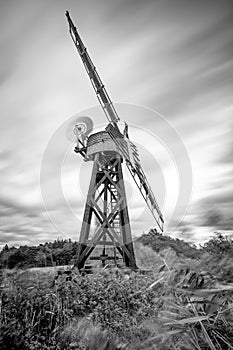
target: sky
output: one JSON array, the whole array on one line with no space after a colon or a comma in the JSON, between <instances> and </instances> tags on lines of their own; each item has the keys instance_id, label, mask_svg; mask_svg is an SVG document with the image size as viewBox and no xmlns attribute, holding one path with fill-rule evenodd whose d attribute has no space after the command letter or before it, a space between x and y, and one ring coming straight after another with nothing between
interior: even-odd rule
<instances>
[{"instance_id":1,"label":"sky","mask_svg":"<svg viewBox=\"0 0 233 350\"><path fill-rule=\"evenodd\" d=\"M232 181L233 159L233 119L233 10L232 1L187 1L183 0L143 1L133 0L65 1L7 0L0 3L0 115L1 123L0 176L0 247L6 244L13 246L38 244L60 238L78 239L92 163L85 163L73 151L73 145L65 138L65 131L75 114L91 116L97 131L106 126L106 119L99 106L86 72L70 38L64 11L69 11L108 91L122 121L127 120L130 130L130 136L139 148L142 165L164 215L166 233L195 242L203 242L219 231L229 234L233 234L233 185ZM129 174L124 170L127 194L133 235L137 236L154 226L153 219L132 183Z\"/></svg>"}]
</instances>

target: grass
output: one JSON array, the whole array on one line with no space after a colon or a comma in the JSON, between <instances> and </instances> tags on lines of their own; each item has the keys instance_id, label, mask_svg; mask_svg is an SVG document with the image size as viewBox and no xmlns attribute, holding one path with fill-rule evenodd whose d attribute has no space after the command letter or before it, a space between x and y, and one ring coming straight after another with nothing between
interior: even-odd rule
<instances>
[{"instance_id":1,"label":"grass","mask_svg":"<svg viewBox=\"0 0 233 350\"><path fill-rule=\"evenodd\" d=\"M229 276L229 263L225 256L213 257L206 253L196 259L176 254L171 248L155 252L149 246L145 247L138 242L135 249L138 263L143 268L151 269L150 273L145 274L133 273L129 275L113 270L109 270L82 277L74 270L69 278L65 273L54 282L54 278L60 268L33 268L26 270L3 270L1 278L0 339L1 350L16 349L24 350L39 349L81 349L85 350L144 349L172 350L201 349L225 350L233 349L233 286L230 279L226 281L225 276Z\"/></svg>"}]
</instances>

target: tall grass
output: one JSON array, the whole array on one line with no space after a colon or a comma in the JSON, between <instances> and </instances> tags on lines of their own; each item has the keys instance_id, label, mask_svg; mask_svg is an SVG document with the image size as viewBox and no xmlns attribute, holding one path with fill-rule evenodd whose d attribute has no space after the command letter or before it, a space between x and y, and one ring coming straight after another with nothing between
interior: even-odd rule
<instances>
[{"instance_id":1,"label":"tall grass","mask_svg":"<svg viewBox=\"0 0 233 350\"><path fill-rule=\"evenodd\" d=\"M145 275L134 273L126 276L123 272L107 271L81 277L78 272L73 271L69 278L64 274L54 281L55 269L46 270L2 271L0 297L0 350L15 349L19 350L76 349L90 350L139 349L177 350L196 349L228 350L233 348L233 285L220 279L220 272L216 273L211 271L211 263L206 264L207 255L202 260L184 259L176 256L170 249L156 255L150 252L149 258L152 268L152 272ZM142 259L144 253L148 254L148 246L145 252L140 252Z\"/></svg>"}]
</instances>

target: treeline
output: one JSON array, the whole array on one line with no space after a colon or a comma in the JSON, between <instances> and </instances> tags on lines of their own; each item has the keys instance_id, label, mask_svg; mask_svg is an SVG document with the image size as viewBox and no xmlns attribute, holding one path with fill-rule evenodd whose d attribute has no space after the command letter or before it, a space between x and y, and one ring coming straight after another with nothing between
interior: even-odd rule
<instances>
[{"instance_id":1,"label":"treeline","mask_svg":"<svg viewBox=\"0 0 233 350\"><path fill-rule=\"evenodd\" d=\"M136 240L144 245L151 247L154 251L159 252L164 249L171 248L175 251L178 256L181 255L187 258L196 258L201 257L204 253L208 253L216 257L222 258L226 256L233 258L233 239L232 235L228 236L224 235L220 232L215 232L215 235L210 240L203 244L199 249L194 245L192 245L185 241L180 239L174 239L169 236L163 235L152 229L148 234L144 234Z\"/></svg>"},{"instance_id":2,"label":"treeline","mask_svg":"<svg viewBox=\"0 0 233 350\"><path fill-rule=\"evenodd\" d=\"M53 242L47 242L38 246L29 246L25 245L18 248L10 247L6 244L0 253L0 268L10 268L8 269L17 268L42 267L65 265L73 264L75 257L77 253L78 244L77 242L73 242L69 239L70 240L56 240Z\"/></svg>"},{"instance_id":3,"label":"treeline","mask_svg":"<svg viewBox=\"0 0 233 350\"><path fill-rule=\"evenodd\" d=\"M78 242L70 240L56 240L52 242L41 244L37 246L29 246L25 245L18 248L14 247L10 247L6 244L0 253L0 268L10 268L8 269L17 268L42 267L54 266L73 265L77 252L78 246ZM148 234L144 234L135 241L141 242L144 245L150 246L154 250L158 252L169 247L176 251L176 253L191 258L197 258L199 251L188 243L181 240L172 238L158 233L152 229Z\"/></svg>"},{"instance_id":4,"label":"treeline","mask_svg":"<svg viewBox=\"0 0 233 350\"><path fill-rule=\"evenodd\" d=\"M5 268L18 268L41 267L71 265L73 264L77 253L78 246L78 242L69 240L56 240L53 242L47 242L38 246L21 246L18 248L5 246L0 253L0 269ZM221 233L217 232L214 238L211 239L199 249L180 239L175 239L161 234L152 229L148 234L144 234L134 242L139 242L146 246L150 247L157 252L170 247L175 251L178 256L181 255L187 258L200 258L204 252L206 252L217 257L221 258L225 256L233 258L233 239L222 235Z\"/></svg>"}]
</instances>

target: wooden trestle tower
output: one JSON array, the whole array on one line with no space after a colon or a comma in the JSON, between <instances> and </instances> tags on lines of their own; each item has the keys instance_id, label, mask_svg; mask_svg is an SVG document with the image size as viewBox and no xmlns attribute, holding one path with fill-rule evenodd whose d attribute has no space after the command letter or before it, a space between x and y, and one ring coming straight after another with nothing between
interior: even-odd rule
<instances>
[{"instance_id":1,"label":"wooden trestle tower","mask_svg":"<svg viewBox=\"0 0 233 350\"><path fill-rule=\"evenodd\" d=\"M117 259L116 249L120 253L126 265L132 269L136 269L136 264L132 241L131 231L128 212L125 189L122 170L122 157L118 150L114 142L106 131L103 131L90 135L87 142L87 156L94 161L90 184L85 208L82 226L79 241L80 246L77 258L76 264L79 269L84 267L85 262L96 246L103 246L102 254L99 257L104 265L106 260L113 259ZM92 238L90 239L91 222L94 216L97 228ZM106 255L106 247L112 247L114 252L113 256Z\"/></svg>"},{"instance_id":2,"label":"wooden trestle tower","mask_svg":"<svg viewBox=\"0 0 233 350\"><path fill-rule=\"evenodd\" d=\"M137 149L133 142L129 140L128 133L127 123L122 134L118 126L119 117L102 82L90 57L72 21L68 12L66 12L71 37L83 62L99 101L108 120L108 124L105 130L96 133L90 134L92 130L92 121L87 117L82 117L78 119L73 130L76 136L77 144L75 148L75 152L83 156L85 161L93 161L93 168L85 207L84 214L79 241L79 247L75 264L80 269L84 268L85 263L88 258L101 260L104 267L106 260L122 258L126 266L132 269L137 269L133 245L122 169L122 163L125 163L151 212L154 217L158 230L163 231L163 217L153 193L141 165ZM102 246L102 253L95 257L93 252L97 246ZM112 248L113 256L107 254L109 248ZM95 224L94 233L93 230L93 224Z\"/></svg>"}]
</instances>

